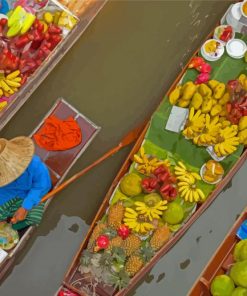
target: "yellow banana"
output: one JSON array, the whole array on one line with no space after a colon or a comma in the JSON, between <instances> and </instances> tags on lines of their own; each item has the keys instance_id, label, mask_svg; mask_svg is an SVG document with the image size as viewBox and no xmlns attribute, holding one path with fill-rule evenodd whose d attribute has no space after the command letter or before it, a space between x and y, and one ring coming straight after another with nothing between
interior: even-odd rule
<instances>
[{"instance_id":1,"label":"yellow banana","mask_svg":"<svg viewBox=\"0 0 247 296\"><path fill-rule=\"evenodd\" d=\"M15 92L3 81L5 80L1 80L0 82L0 86L4 89L3 90L10 94L13 94Z\"/></svg>"},{"instance_id":2,"label":"yellow banana","mask_svg":"<svg viewBox=\"0 0 247 296\"><path fill-rule=\"evenodd\" d=\"M189 200L190 190L188 190L184 198L185 201L188 201Z\"/></svg>"},{"instance_id":3,"label":"yellow banana","mask_svg":"<svg viewBox=\"0 0 247 296\"><path fill-rule=\"evenodd\" d=\"M195 179L192 175L188 174L186 175L177 177L178 180L186 182L192 185L193 184L195 183Z\"/></svg>"},{"instance_id":4,"label":"yellow banana","mask_svg":"<svg viewBox=\"0 0 247 296\"><path fill-rule=\"evenodd\" d=\"M142 158L145 154L145 150L143 146L141 146L140 150L140 154Z\"/></svg>"},{"instance_id":5,"label":"yellow banana","mask_svg":"<svg viewBox=\"0 0 247 296\"><path fill-rule=\"evenodd\" d=\"M143 164L144 163L143 159L136 154L134 156L134 161L140 164Z\"/></svg>"},{"instance_id":6,"label":"yellow banana","mask_svg":"<svg viewBox=\"0 0 247 296\"><path fill-rule=\"evenodd\" d=\"M189 186L188 182L187 182L181 181L183 182L179 182L178 185L180 187L185 186Z\"/></svg>"},{"instance_id":7,"label":"yellow banana","mask_svg":"<svg viewBox=\"0 0 247 296\"><path fill-rule=\"evenodd\" d=\"M10 86L11 87L19 88L21 85L19 82L16 82L12 80L4 79L4 82Z\"/></svg>"},{"instance_id":8,"label":"yellow banana","mask_svg":"<svg viewBox=\"0 0 247 296\"><path fill-rule=\"evenodd\" d=\"M190 190L189 187L185 189L181 192L181 197L185 197L186 193Z\"/></svg>"},{"instance_id":9,"label":"yellow banana","mask_svg":"<svg viewBox=\"0 0 247 296\"><path fill-rule=\"evenodd\" d=\"M199 174L195 172L191 172L190 174L197 180L201 180L201 178Z\"/></svg>"},{"instance_id":10,"label":"yellow banana","mask_svg":"<svg viewBox=\"0 0 247 296\"><path fill-rule=\"evenodd\" d=\"M179 160L178 164L182 169L187 170L186 166L180 161Z\"/></svg>"},{"instance_id":11,"label":"yellow banana","mask_svg":"<svg viewBox=\"0 0 247 296\"><path fill-rule=\"evenodd\" d=\"M192 204L193 200L193 191L191 189L189 197L189 200Z\"/></svg>"},{"instance_id":12,"label":"yellow banana","mask_svg":"<svg viewBox=\"0 0 247 296\"><path fill-rule=\"evenodd\" d=\"M193 106L190 110L189 115L189 119L191 122L194 116L195 110Z\"/></svg>"},{"instance_id":13,"label":"yellow banana","mask_svg":"<svg viewBox=\"0 0 247 296\"><path fill-rule=\"evenodd\" d=\"M19 76L20 75L20 71L18 70L15 71L6 76L7 79L11 79L10 80L15 78Z\"/></svg>"},{"instance_id":14,"label":"yellow banana","mask_svg":"<svg viewBox=\"0 0 247 296\"><path fill-rule=\"evenodd\" d=\"M12 81L19 82L23 81L22 80L22 78L20 77L15 77L17 78L13 78ZM8 79L7 76L6 78Z\"/></svg>"},{"instance_id":15,"label":"yellow banana","mask_svg":"<svg viewBox=\"0 0 247 296\"><path fill-rule=\"evenodd\" d=\"M197 188L196 190L199 195L199 196L202 201L205 200L206 196L205 195L201 189Z\"/></svg>"},{"instance_id":16,"label":"yellow banana","mask_svg":"<svg viewBox=\"0 0 247 296\"><path fill-rule=\"evenodd\" d=\"M200 199L200 197L197 191L198 190L193 190L193 198L195 202L198 202Z\"/></svg>"}]
</instances>

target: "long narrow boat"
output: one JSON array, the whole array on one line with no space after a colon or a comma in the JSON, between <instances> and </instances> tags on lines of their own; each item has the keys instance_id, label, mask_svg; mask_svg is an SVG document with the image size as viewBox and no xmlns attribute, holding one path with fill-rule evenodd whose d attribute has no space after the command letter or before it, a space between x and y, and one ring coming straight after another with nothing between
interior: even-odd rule
<instances>
[{"instance_id":1,"label":"long narrow boat","mask_svg":"<svg viewBox=\"0 0 247 296\"><path fill-rule=\"evenodd\" d=\"M242 213L235 223L232 228L227 235L222 243L218 248L212 258L207 265L201 274L198 278L188 294L188 295L193 296L209 296L211 295L210 291L210 287L213 280L217 275L227 274L234 263L233 254L234 249L236 245L240 240L236 234L238 230L241 226L243 222L247 220L247 207Z\"/></svg>"},{"instance_id":2,"label":"long narrow boat","mask_svg":"<svg viewBox=\"0 0 247 296\"><path fill-rule=\"evenodd\" d=\"M189 210L188 214L184 216L183 222L177 225L162 224L159 218L155 226L156 230L164 226L168 227L171 234L157 251L151 257L148 262L144 264L135 258L135 265L139 266L126 285L118 289L112 285L101 280L103 275L110 271L117 279L119 284L120 274L124 267L125 275L127 262L122 260L120 266L109 269L108 261L108 269L104 269L103 262L98 260L109 260L116 255L111 247L112 234L113 228L109 231L99 229L98 225L114 225L109 217L111 209L116 204L124 205L125 210L128 214L122 214L121 223L125 223L125 235L121 228L117 229L117 236L125 240L130 235L127 230L131 228L136 238L142 226L135 229L132 223L128 223L130 219L140 218L140 220L135 219L140 225L143 221L143 215L139 216L137 207L143 204L143 197L135 196L138 203L134 202L134 207L125 205L126 201L131 203L131 197L135 194L130 192L123 184L124 177L133 174L138 175L143 181L145 172L137 169L139 164L145 164L147 160L159 160L164 163L167 159L174 163L171 166L170 175L176 171L176 166L182 161L187 173L193 172L199 173L206 161L211 158L204 147L197 147L190 141L186 139L179 133L167 131L165 128L173 107L169 102L172 93L176 88L181 89L179 85L195 79L197 75L196 71L189 69L200 53L198 49L172 85L136 143L113 182L101 205L89 230L63 280L63 287L79 295L126 295L169 250L174 246L190 227L211 204L245 162L247 153L242 145L232 156L228 156L220 163L224 166L225 174L221 181L215 186L201 186L207 196L205 201L197 204ZM237 78L241 73L246 73L244 60L236 60L230 57L225 53L219 61L209 63L213 69L210 79L217 79L224 83ZM149 232L145 235L140 234L139 238L151 246ZM126 243L121 241L117 246L125 249L125 260L126 260ZM138 249L134 251L140 256L141 246L138 242ZM167 231L160 238L161 242L167 235ZM236 38L245 38L240 34L236 34ZM207 38L212 38L214 32L211 32ZM182 201L183 205L188 206L187 201ZM133 271L129 264L128 272ZM155 235L151 233L151 240ZM114 232L113 238L117 237ZM130 183L135 181L129 179ZM168 199L166 195L162 198ZM68 295L64 293L57 295ZM128 207L132 208L126 211Z\"/></svg>"},{"instance_id":3,"label":"long narrow boat","mask_svg":"<svg viewBox=\"0 0 247 296\"><path fill-rule=\"evenodd\" d=\"M2 96L0 110L0 130L2 129L27 100L35 90L42 82L68 51L80 37L90 24L103 7L108 0L88 0L70 1L70 5L67 9L66 3L62 1L49 0L48 7L51 6L51 13L54 7L69 14L72 14L77 21L77 23L69 33L65 35L61 42L53 49L42 63L32 74L28 74L27 80L24 82L19 90L8 98ZM6 99L8 104L3 109L3 99ZM1 65L1 70L4 70Z\"/></svg>"},{"instance_id":4,"label":"long narrow boat","mask_svg":"<svg viewBox=\"0 0 247 296\"><path fill-rule=\"evenodd\" d=\"M82 142L77 146L71 149L62 151L47 151L36 144L35 147L35 152L43 161L49 169L52 178L53 188L57 187L64 179L77 160L87 148L100 130L101 129L97 126L67 102L63 99L58 99L57 101L38 126L32 133L31 138L42 128L45 123L45 121L49 116L53 115L62 120L64 120L70 117L74 118L80 127L82 132ZM20 239L17 245L6 254L4 256L1 252L0 269L0 279L2 279L5 274L14 263L15 259L26 244L35 230L36 226L31 226L19 232ZM46 210L51 200L48 200L45 205Z\"/></svg>"}]
</instances>

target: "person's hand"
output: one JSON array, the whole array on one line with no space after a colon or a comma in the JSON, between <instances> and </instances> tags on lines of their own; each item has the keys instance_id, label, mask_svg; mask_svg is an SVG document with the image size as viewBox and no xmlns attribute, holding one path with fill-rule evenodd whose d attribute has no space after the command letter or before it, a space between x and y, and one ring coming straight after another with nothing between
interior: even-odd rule
<instances>
[{"instance_id":1,"label":"person's hand","mask_svg":"<svg viewBox=\"0 0 247 296\"><path fill-rule=\"evenodd\" d=\"M25 220L26 216L27 216L28 212L27 210L21 207L15 212L15 213L12 219L11 218L11 223L15 224L16 223L20 221L21 221Z\"/></svg>"}]
</instances>

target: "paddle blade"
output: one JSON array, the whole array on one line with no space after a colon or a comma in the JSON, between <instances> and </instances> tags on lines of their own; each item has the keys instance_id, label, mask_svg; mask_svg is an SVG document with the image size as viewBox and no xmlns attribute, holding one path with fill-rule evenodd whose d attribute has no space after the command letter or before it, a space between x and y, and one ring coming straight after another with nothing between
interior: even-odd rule
<instances>
[{"instance_id":1,"label":"paddle blade","mask_svg":"<svg viewBox=\"0 0 247 296\"><path fill-rule=\"evenodd\" d=\"M136 128L132 130L121 140L120 145L122 147L127 146L137 140L137 139L145 127L146 125L146 120L145 122L141 124L141 125Z\"/></svg>"}]
</instances>

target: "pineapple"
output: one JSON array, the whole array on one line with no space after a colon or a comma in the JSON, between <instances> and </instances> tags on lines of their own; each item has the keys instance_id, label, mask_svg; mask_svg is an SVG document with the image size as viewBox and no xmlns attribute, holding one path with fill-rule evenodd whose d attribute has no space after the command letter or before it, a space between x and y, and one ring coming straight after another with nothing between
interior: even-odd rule
<instances>
[{"instance_id":1,"label":"pineapple","mask_svg":"<svg viewBox=\"0 0 247 296\"><path fill-rule=\"evenodd\" d=\"M120 203L116 203L118 204L115 204L109 208L108 218L108 222L109 226L115 229L119 228L119 227L121 224L122 220L124 216L124 212L125 210L124 206Z\"/></svg>"},{"instance_id":2,"label":"pineapple","mask_svg":"<svg viewBox=\"0 0 247 296\"><path fill-rule=\"evenodd\" d=\"M131 255L127 261L125 266L125 270L128 275L132 277L133 276L141 269L144 264L144 263L141 257L137 255Z\"/></svg>"},{"instance_id":3,"label":"pineapple","mask_svg":"<svg viewBox=\"0 0 247 296\"><path fill-rule=\"evenodd\" d=\"M140 248L141 244L141 239L137 236L133 234L130 234L123 242L123 246L122 246L125 251L126 255L129 256Z\"/></svg>"},{"instance_id":4,"label":"pineapple","mask_svg":"<svg viewBox=\"0 0 247 296\"><path fill-rule=\"evenodd\" d=\"M121 247L123 242L122 238L120 236L116 236L118 237L114 237L113 240L112 238L109 245L107 249L111 251L114 247Z\"/></svg>"},{"instance_id":5,"label":"pineapple","mask_svg":"<svg viewBox=\"0 0 247 296\"><path fill-rule=\"evenodd\" d=\"M169 228L165 225L156 229L150 241L151 248L156 251L157 251L168 241L170 236L170 232Z\"/></svg>"},{"instance_id":6,"label":"pineapple","mask_svg":"<svg viewBox=\"0 0 247 296\"><path fill-rule=\"evenodd\" d=\"M96 240L107 227L108 226L104 223L101 223L101 222L97 224L94 229L90 237L88 244L88 249L91 250L92 250Z\"/></svg>"}]
</instances>

